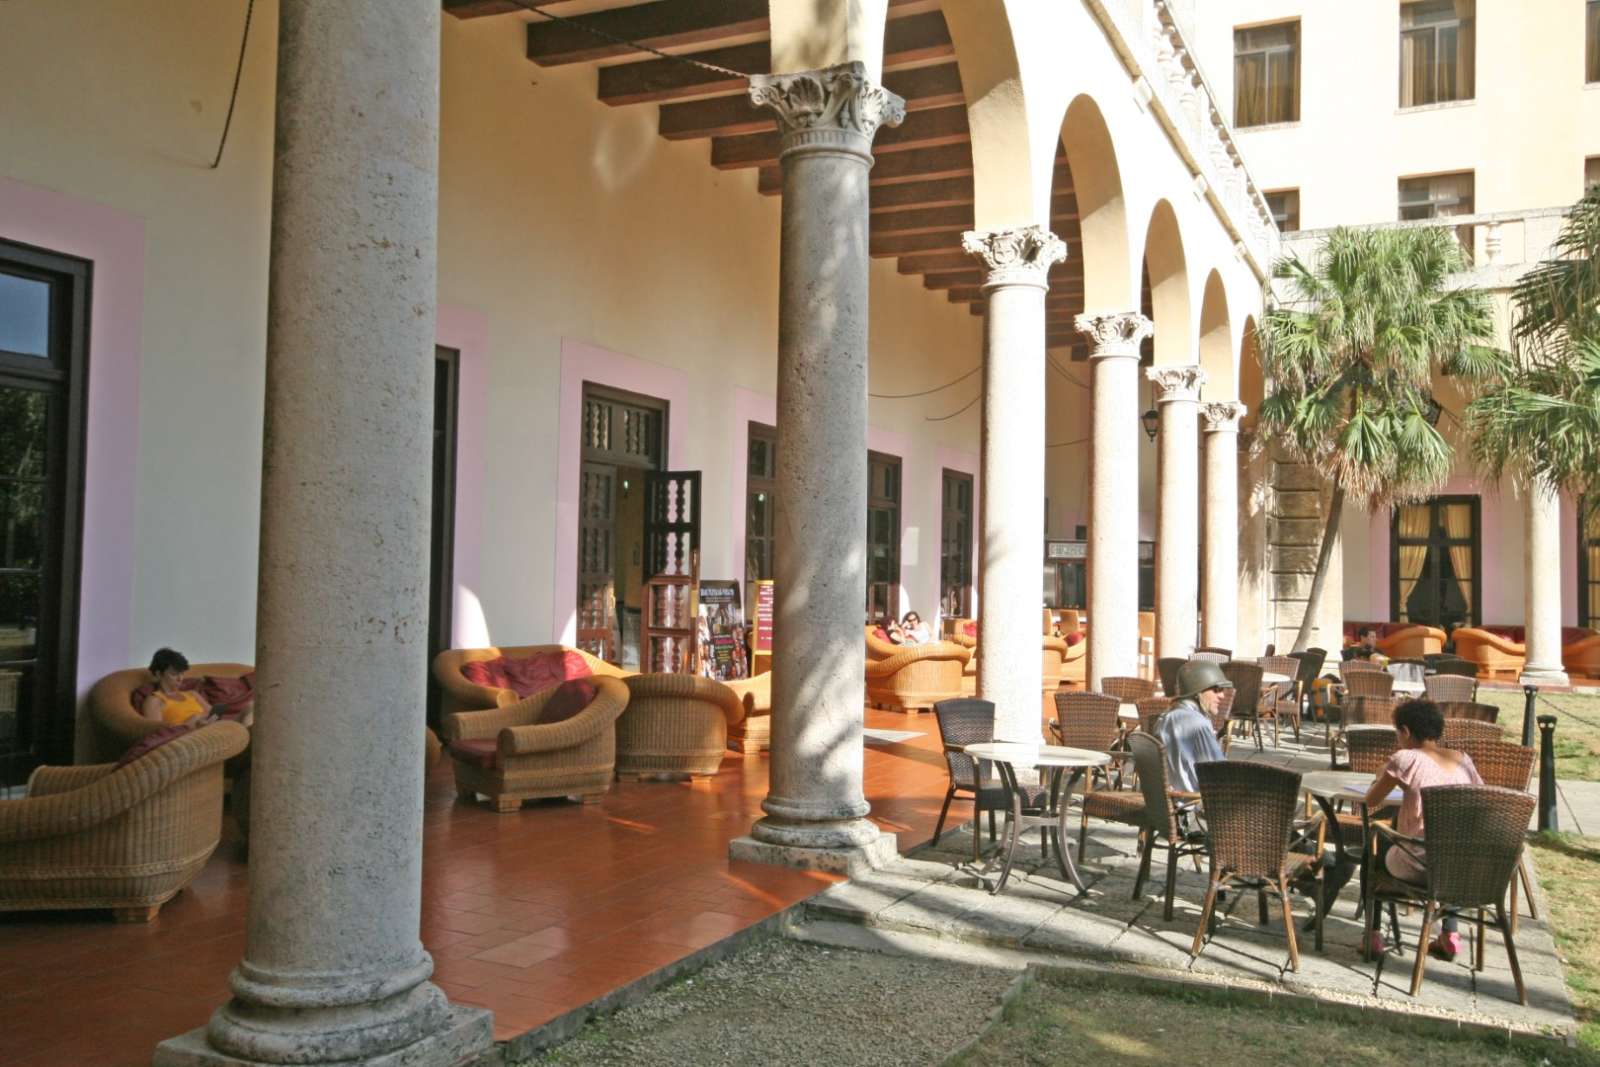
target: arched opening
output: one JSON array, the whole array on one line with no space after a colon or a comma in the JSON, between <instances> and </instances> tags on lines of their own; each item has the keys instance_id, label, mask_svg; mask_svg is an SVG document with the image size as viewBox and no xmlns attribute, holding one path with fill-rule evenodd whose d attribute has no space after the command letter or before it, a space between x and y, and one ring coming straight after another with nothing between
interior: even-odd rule
<instances>
[{"instance_id":1,"label":"arched opening","mask_svg":"<svg viewBox=\"0 0 1600 1067\"><path fill-rule=\"evenodd\" d=\"M1225 290L1219 271L1213 270L1207 277L1201 304L1199 334L1199 358L1207 379L1202 388L1202 399L1218 401L1235 399L1237 383L1231 330Z\"/></svg>"},{"instance_id":2,"label":"arched opening","mask_svg":"<svg viewBox=\"0 0 1600 1067\"><path fill-rule=\"evenodd\" d=\"M1154 323L1154 362L1159 365L1181 365L1194 362L1194 349L1192 339L1189 288L1185 253L1176 215L1170 203L1163 199L1156 203L1147 226L1143 262L1149 280L1150 296L1150 313Z\"/></svg>"}]
</instances>

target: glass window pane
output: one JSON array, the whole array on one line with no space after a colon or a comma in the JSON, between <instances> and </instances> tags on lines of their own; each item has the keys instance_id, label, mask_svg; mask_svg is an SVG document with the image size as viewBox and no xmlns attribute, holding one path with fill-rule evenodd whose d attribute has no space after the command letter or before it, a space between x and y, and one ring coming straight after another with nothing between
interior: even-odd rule
<instances>
[{"instance_id":1,"label":"glass window pane","mask_svg":"<svg viewBox=\"0 0 1600 1067\"><path fill-rule=\"evenodd\" d=\"M48 395L41 391L16 388L0 389L0 477L36 478L44 476L46 459Z\"/></svg>"},{"instance_id":2,"label":"glass window pane","mask_svg":"<svg viewBox=\"0 0 1600 1067\"><path fill-rule=\"evenodd\" d=\"M42 551L44 520L43 507L44 499L43 484L38 482L0 483L0 568L37 570L43 566Z\"/></svg>"},{"instance_id":3,"label":"glass window pane","mask_svg":"<svg viewBox=\"0 0 1600 1067\"><path fill-rule=\"evenodd\" d=\"M49 321L51 289L48 283L36 279L0 272L0 350L26 355L49 358Z\"/></svg>"}]
</instances>

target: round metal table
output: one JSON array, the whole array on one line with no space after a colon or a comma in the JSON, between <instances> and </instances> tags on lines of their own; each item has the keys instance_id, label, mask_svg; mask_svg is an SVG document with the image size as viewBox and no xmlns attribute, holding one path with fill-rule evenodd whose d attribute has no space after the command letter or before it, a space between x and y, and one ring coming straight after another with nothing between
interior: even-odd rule
<instances>
[{"instance_id":1,"label":"round metal table","mask_svg":"<svg viewBox=\"0 0 1600 1067\"><path fill-rule=\"evenodd\" d=\"M1355 771L1319 770L1303 774L1301 784L1303 790L1317 801L1323 812L1325 823L1333 832L1336 853L1342 859L1357 863L1362 897L1356 913L1359 917L1364 910L1369 872L1369 854L1366 844L1370 831L1370 813L1365 802L1365 796L1375 780L1375 775ZM1359 840L1349 842L1345 840L1345 826L1339 822L1336 804L1346 801L1358 808L1361 816L1361 830ZM1399 804L1401 797L1397 789L1386 800L1386 804Z\"/></svg>"},{"instance_id":2,"label":"round metal table","mask_svg":"<svg viewBox=\"0 0 1600 1067\"><path fill-rule=\"evenodd\" d=\"M1066 847L1068 804L1072 790L1088 769L1107 765L1112 758L1107 752L1058 746L1025 744L1010 742L988 742L964 746L964 751L972 757L993 763L999 771L1009 804L1006 821L1006 837L979 875L987 874L997 860L1002 862L1000 877L989 892L997 893L1004 887L1012 868L1016 846L1025 830L1040 826L1047 832L1047 841L1053 839L1057 865L1064 879L1082 892L1086 889L1070 853ZM1043 803L1024 807L1024 792L1017 779L1017 768L1054 772Z\"/></svg>"}]
</instances>

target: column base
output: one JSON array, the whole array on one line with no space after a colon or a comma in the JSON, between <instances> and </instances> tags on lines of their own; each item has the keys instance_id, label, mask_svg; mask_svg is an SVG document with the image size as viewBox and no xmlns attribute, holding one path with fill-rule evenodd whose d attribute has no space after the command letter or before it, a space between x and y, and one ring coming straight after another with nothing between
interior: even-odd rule
<instances>
[{"instance_id":1,"label":"column base","mask_svg":"<svg viewBox=\"0 0 1600 1067\"><path fill-rule=\"evenodd\" d=\"M1519 685L1533 685L1543 688L1548 687L1565 688L1570 687L1570 679L1567 673L1562 668L1547 668L1530 666L1525 668L1519 678Z\"/></svg>"},{"instance_id":2,"label":"column base","mask_svg":"<svg viewBox=\"0 0 1600 1067\"><path fill-rule=\"evenodd\" d=\"M895 834L880 833L876 838L862 845L851 847L811 847L789 844L777 844L759 840L752 836L739 837L729 842L729 859L839 874L852 878L883 868L898 858L897 839Z\"/></svg>"},{"instance_id":3,"label":"column base","mask_svg":"<svg viewBox=\"0 0 1600 1067\"><path fill-rule=\"evenodd\" d=\"M320 1062L346 1067L467 1067L493 1048L492 1016L488 1010L460 1005L449 1005L442 1028L411 1044L369 1057L321 1061L307 1058L295 1062L311 1067ZM216 1050L207 1042L207 1027L201 1027L160 1043L155 1051L151 1067L282 1067L262 1060L247 1059Z\"/></svg>"}]
</instances>

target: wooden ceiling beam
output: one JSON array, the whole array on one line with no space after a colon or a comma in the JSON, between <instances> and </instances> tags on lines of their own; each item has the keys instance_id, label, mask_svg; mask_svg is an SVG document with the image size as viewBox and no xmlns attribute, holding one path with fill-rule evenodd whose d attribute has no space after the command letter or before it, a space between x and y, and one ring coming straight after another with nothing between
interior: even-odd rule
<instances>
[{"instance_id":1,"label":"wooden ceiling beam","mask_svg":"<svg viewBox=\"0 0 1600 1067\"><path fill-rule=\"evenodd\" d=\"M903 183L869 188L870 210L875 215L903 210L968 205L974 203L974 183L970 176L956 178Z\"/></svg>"},{"instance_id":2,"label":"wooden ceiling beam","mask_svg":"<svg viewBox=\"0 0 1600 1067\"><path fill-rule=\"evenodd\" d=\"M969 176L973 171L970 146L964 143L911 151L888 153L877 156L869 176L869 186ZM782 189L782 168L774 164L759 171L758 191L767 195L778 195Z\"/></svg>"},{"instance_id":3,"label":"wooden ceiling beam","mask_svg":"<svg viewBox=\"0 0 1600 1067\"><path fill-rule=\"evenodd\" d=\"M973 212L970 204L946 207L924 208L904 211L879 213L871 216L871 232L875 234L941 232L953 231L959 233L973 228Z\"/></svg>"},{"instance_id":4,"label":"wooden ceiling beam","mask_svg":"<svg viewBox=\"0 0 1600 1067\"><path fill-rule=\"evenodd\" d=\"M592 33L588 29L655 48L686 47L769 31L769 0L722 0L713 4L658 1L578 15L560 21L536 18L527 25L527 58L543 66L565 65L639 54L636 49Z\"/></svg>"},{"instance_id":5,"label":"wooden ceiling beam","mask_svg":"<svg viewBox=\"0 0 1600 1067\"><path fill-rule=\"evenodd\" d=\"M985 273L976 264L976 258L969 258L968 269L925 272L923 282L925 287L931 289L946 289L982 285ZM1051 293L1081 291L1082 279L1081 272L1069 270L1062 263L1050 271L1049 280Z\"/></svg>"},{"instance_id":6,"label":"wooden ceiling beam","mask_svg":"<svg viewBox=\"0 0 1600 1067\"><path fill-rule=\"evenodd\" d=\"M443 13L462 19L478 18L524 10L527 10L514 0L442 0Z\"/></svg>"},{"instance_id":7,"label":"wooden ceiling beam","mask_svg":"<svg viewBox=\"0 0 1600 1067\"><path fill-rule=\"evenodd\" d=\"M922 148L971 143L965 105L911 112L899 127L884 127L877 131L873 146L875 156ZM722 169L777 166L782 140L775 129L766 132L729 137L718 137L713 140L711 158L713 166Z\"/></svg>"}]
</instances>

